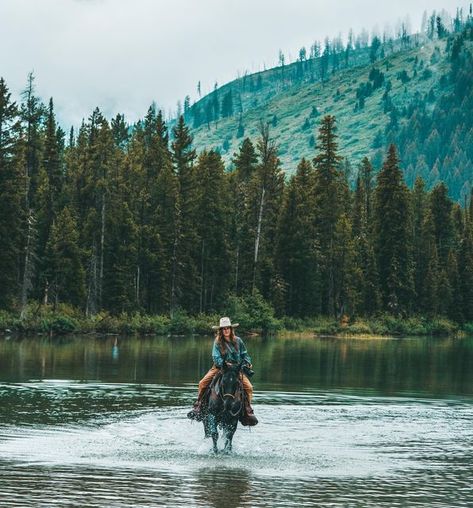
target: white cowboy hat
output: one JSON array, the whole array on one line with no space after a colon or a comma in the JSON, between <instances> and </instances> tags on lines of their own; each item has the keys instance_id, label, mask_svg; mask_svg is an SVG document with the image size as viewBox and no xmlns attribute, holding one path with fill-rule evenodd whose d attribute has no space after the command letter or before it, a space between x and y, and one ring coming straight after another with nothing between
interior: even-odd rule
<instances>
[{"instance_id":1,"label":"white cowboy hat","mask_svg":"<svg viewBox=\"0 0 473 508\"><path fill-rule=\"evenodd\" d=\"M220 328L229 327L235 328L239 326L239 323L236 323L232 324L230 318L228 317L221 317L220 320L219 326L212 326L212 329L216 330Z\"/></svg>"}]
</instances>

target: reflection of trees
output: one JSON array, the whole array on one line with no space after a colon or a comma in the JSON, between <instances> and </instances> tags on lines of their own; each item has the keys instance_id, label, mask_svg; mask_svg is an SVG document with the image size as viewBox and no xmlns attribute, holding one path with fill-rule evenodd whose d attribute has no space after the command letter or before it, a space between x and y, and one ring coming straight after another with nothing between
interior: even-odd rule
<instances>
[{"instance_id":1,"label":"reflection of trees","mask_svg":"<svg viewBox=\"0 0 473 508\"><path fill-rule=\"evenodd\" d=\"M387 394L405 391L422 391L434 393L471 393L473 384L473 338L459 339L420 338L408 339L362 339L270 338L250 337L245 340L256 371L253 380L256 392L270 386L285 390L297 390L309 387L324 389L338 388L373 389ZM88 380L161 384L173 386L197 382L211 365L211 349L213 337L130 337L120 339L120 356L114 359L110 353L116 337L71 336L51 339L37 337L11 340L0 340L0 377L6 381L21 381L38 378Z\"/></svg>"},{"instance_id":2,"label":"reflection of trees","mask_svg":"<svg viewBox=\"0 0 473 508\"><path fill-rule=\"evenodd\" d=\"M296 389L310 387L325 389L336 388L366 388L389 394L404 391L422 391L434 393L470 393L473 379L472 369L468 367L473 360L473 339L429 338L399 339L346 339L336 338L318 339L289 339L274 339L267 343L254 344L253 352L255 368L260 375L255 378L256 390L266 384L277 385L287 389Z\"/></svg>"},{"instance_id":3,"label":"reflection of trees","mask_svg":"<svg viewBox=\"0 0 473 508\"><path fill-rule=\"evenodd\" d=\"M238 508L245 505L251 506L250 481L250 477L249 472L241 468L224 468L219 466L214 468L204 468L197 471L195 481L196 485L195 490L195 499L199 501L196 505L220 508Z\"/></svg>"}]
</instances>

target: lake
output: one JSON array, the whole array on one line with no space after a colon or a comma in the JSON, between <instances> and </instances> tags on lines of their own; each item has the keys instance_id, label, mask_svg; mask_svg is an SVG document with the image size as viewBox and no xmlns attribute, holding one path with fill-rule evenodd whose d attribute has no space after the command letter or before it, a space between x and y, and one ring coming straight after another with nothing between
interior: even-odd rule
<instances>
[{"instance_id":1,"label":"lake","mask_svg":"<svg viewBox=\"0 0 473 508\"><path fill-rule=\"evenodd\" d=\"M0 337L0 507L108 507L195 506L199 507L412 506L473 506L473 339L433 338L355 339L325 338L246 338L246 342L254 363L255 412L261 423L252 429L239 426L234 438L234 452L228 456L211 454L211 441L204 439L202 425L185 418L196 395L198 381L211 365L212 337L136 338L70 336L57 339Z\"/></svg>"}]
</instances>

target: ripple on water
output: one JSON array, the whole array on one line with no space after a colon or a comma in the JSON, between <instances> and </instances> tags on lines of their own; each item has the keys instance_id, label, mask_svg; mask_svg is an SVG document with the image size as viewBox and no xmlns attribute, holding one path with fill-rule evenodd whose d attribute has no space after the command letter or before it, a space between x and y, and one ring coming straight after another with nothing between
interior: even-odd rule
<instances>
[{"instance_id":1,"label":"ripple on water","mask_svg":"<svg viewBox=\"0 0 473 508\"><path fill-rule=\"evenodd\" d=\"M473 497L470 482L473 471L473 408L468 404L439 401L404 400L330 396L329 403L318 395L304 394L301 400L296 393L290 395L298 404L258 404L256 408L261 424L251 430L240 428L235 436L234 453L229 456L212 456L209 441L203 438L202 425L186 420L187 405L159 407L154 410L128 410L66 425L6 426L0 432L0 490L3 494L1 506L54 506L54 499L59 499L58 506L180 506L184 503L194 506L307 506L363 504L367 506L472 505Z\"/></svg>"}]
</instances>

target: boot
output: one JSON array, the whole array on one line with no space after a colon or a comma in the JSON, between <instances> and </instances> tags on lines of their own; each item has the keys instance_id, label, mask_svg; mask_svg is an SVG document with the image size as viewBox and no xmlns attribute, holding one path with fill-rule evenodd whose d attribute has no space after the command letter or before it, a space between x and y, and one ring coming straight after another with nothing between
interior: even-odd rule
<instances>
[{"instance_id":1,"label":"boot","mask_svg":"<svg viewBox=\"0 0 473 508\"><path fill-rule=\"evenodd\" d=\"M241 424L245 426L254 426L258 424L258 420L254 414L254 412L249 402L245 400L245 406L244 411L241 416L240 419Z\"/></svg>"},{"instance_id":2,"label":"boot","mask_svg":"<svg viewBox=\"0 0 473 508\"><path fill-rule=\"evenodd\" d=\"M198 421L202 421L203 417L202 410L202 401L201 399L197 399L193 406L193 409L186 415L189 419Z\"/></svg>"}]
</instances>

